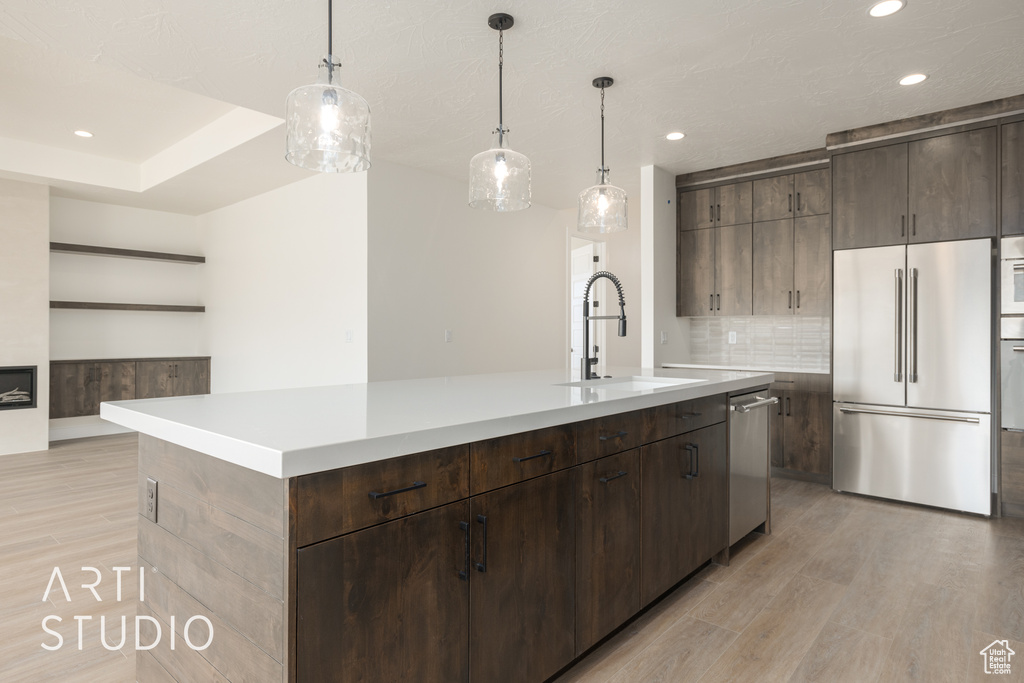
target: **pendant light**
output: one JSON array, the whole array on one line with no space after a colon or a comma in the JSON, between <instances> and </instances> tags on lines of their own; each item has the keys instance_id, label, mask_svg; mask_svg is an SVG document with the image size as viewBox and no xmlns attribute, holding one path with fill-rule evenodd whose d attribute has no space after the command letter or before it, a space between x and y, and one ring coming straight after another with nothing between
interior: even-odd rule
<instances>
[{"instance_id":1,"label":"pendant light","mask_svg":"<svg viewBox=\"0 0 1024 683\"><path fill-rule=\"evenodd\" d=\"M496 137L490 149L474 156L470 163L469 206L478 209L503 212L525 209L531 205L531 171L529 159L524 155L508 148L508 130L503 127L502 103L503 47L503 32L514 25L513 16L503 13L498 13L489 16L488 25L499 32L499 126L493 133Z\"/></svg>"},{"instance_id":2,"label":"pendant light","mask_svg":"<svg viewBox=\"0 0 1024 683\"><path fill-rule=\"evenodd\" d=\"M359 95L336 84L336 70L342 67L333 54L332 17L332 0L328 0L328 52L319 65L318 83L296 88L287 96L287 129L286 160L293 164L317 172L360 172L369 169L371 165L369 154L371 145L370 112L366 100Z\"/></svg>"},{"instance_id":3,"label":"pendant light","mask_svg":"<svg viewBox=\"0 0 1024 683\"><path fill-rule=\"evenodd\" d=\"M578 230L582 232L595 233L607 233L627 230L627 196L624 190L608 183L609 170L605 165L604 142L604 104L605 90L615 82L609 77L600 77L593 80L592 85L601 90L601 166L597 172L597 185L590 187L579 194L578 207Z\"/></svg>"}]
</instances>

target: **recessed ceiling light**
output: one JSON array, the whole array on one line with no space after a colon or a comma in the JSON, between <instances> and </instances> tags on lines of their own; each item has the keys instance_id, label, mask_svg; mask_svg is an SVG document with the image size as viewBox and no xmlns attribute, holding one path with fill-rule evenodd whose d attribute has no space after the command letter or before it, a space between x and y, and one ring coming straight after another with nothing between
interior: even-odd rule
<instances>
[{"instance_id":1,"label":"recessed ceiling light","mask_svg":"<svg viewBox=\"0 0 1024 683\"><path fill-rule=\"evenodd\" d=\"M912 74L904 77L899 81L900 85L912 85L920 83L926 80L927 76L923 74Z\"/></svg>"},{"instance_id":2,"label":"recessed ceiling light","mask_svg":"<svg viewBox=\"0 0 1024 683\"><path fill-rule=\"evenodd\" d=\"M94 137L91 132L83 130L77 130L73 133L79 137L88 138Z\"/></svg>"},{"instance_id":3,"label":"recessed ceiling light","mask_svg":"<svg viewBox=\"0 0 1024 683\"><path fill-rule=\"evenodd\" d=\"M672 132L668 134L667 133L666 138L671 141L675 141L683 139L685 137L684 133L680 132Z\"/></svg>"},{"instance_id":4,"label":"recessed ceiling light","mask_svg":"<svg viewBox=\"0 0 1024 683\"><path fill-rule=\"evenodd\" d=\"M904 0L884 0L872 6L868 13L873 17L883 17L891 15L899 11L905 7L906 3Z\"/></svg>"}]
</instances>

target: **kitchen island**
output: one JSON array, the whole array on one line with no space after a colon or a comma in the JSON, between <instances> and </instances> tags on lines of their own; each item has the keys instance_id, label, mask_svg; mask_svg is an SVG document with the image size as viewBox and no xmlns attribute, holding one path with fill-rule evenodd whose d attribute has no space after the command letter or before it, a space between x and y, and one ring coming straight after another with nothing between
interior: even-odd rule
<instances>
[{"instance_id":1,"label":"kitchen island","mask_svg":"<svg viewBox=\"0 0 1024 683\"><path fill-rule=\"evenodd\" d=\"M575 382L568 371L539 371L105 403L101 417L139 431L139 566L146 574L142 642L154 642L157 624L165 635L152 650L139 651L138 681L544 681L728 546L727 396L768 387L771 373L611 368L614 379Z\"/></svg>"}]
</instances>

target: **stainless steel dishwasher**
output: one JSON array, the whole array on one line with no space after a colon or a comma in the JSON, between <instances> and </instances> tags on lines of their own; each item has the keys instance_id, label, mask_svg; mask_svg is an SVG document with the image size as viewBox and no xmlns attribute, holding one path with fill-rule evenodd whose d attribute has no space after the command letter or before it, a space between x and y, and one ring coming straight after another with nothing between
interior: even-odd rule
<instances>
[{"instance_id":1,"label":"stainless steel dishwasher","mask_svg":"<svg viewBox=\"0 0 1024 683\"><path fill-rule=\"evenodd\" d=\"M779 403L778 397L768 397L768 391L763 391L730 397L729 453L730 465L730 525L729 542L730 546L768 520L769 439L768 428L769 420L767 406Z\"/></svg>"}]
</instances>

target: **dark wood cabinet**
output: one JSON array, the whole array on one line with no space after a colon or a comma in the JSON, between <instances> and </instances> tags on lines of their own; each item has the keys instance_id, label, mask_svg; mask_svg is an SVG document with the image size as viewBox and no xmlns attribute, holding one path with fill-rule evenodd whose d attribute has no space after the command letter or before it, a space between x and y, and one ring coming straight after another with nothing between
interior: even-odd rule
<instances>
[{"instance_id":1,"label":"dark wood cabinet","mask_svg":"<svg viewBox=\"0 0 1024 683\"><path fill-rule=\"evenodd\" d=\"M576 655L581 654L637 612L641 608L639 588L640 548L640 472L639 449L606 457L575 468L576 482Z\"/></svg>"},{"instance_id":2,"label":"dark wood cabinet","mask_svg":"<svg viewBox=\"0 0 1024 683\"><path fill-rule=\"evenodd\" d=\"M716 229L715 262L715 315L750 315L752 311L752 225L748 224L721 227Z\"/></svg>"},{"instance_id":3,"label":"dark wood cabinet","mask_svg":"<svg viewBox=\"0 0 1024 683\"><path fill-rule=\"evenodd\" d=\"M642 492L641 525L641 602L647 605L698 567L710 557L728 546L728 470L726 452L726 423L716 425L644 446L641 450Z\"/></svg>"},{"instance_id":4,"label":"dark wood cabinet","mask_svg":"<svg viewBox=\"0 0 1024 683\"><path fill-rule=\"evenodd\" d=\"M836 249L891 245L906 243L907 233L908 146L904 143L835 155L832 160L833 170L833 244Z\"/></svg>"},{"instance_id":5,"label":"dark wood cabinet","mask_svg":"<svg viewBox=\"0 0 1024 683\"><path fill-rule=\"evenodd\" d=\"M1000 430L1001 438L1001 454L1000 479L1001 503L1004 516L1010 516L1021 517L1024 513L1024 433L1005 430Z\"/></svg>"},{"instance_id":6,"label":"dark wood cabinet","mask_svg":"<svg viewBox=\"0 0 1024 683\"><path fill-rule=\"evenodd\" d=\"M680 230L692 230L749 223L752 221L752 184L748 181L714 187L679 192L678 197L679 211L678 218Z\"/></svg>"},{"instance_id":7,"label":"dark wood cabinet","mask_svg":"<svg viewBox=\"0 0 1024 683\"><path fill-rule=\"evenodd\" d=\"M753 229L753 315L801 315L828 316L831 309L831 246L829 224L829 215L820 215L755 223Z\"/></svg>"},{"instance_id":8,"label":"dark wood cabinet","mask_svg":"<svg viewBox=\"0 0 1024 683\"><path fill-rule=\"evenodd\" d=\"M566 470L476 496L471 499L472 559L474 566L470 584L470 644L471 680L493 683L546 680L575 657L575 544L572 470Z\"/></svg>"},{"instance_id":9,"label":"dark wood cabinet","mask_svg":"<svg viewBox=\"0 0 1024 683\"><path fill-rule=\"evenodd\" d=\"M170 359L168 360L140 361L137 365L136 393L138 398L148 398L172 396L183 396L209 393L209 360Z\"/></svg>"},{"instance_id":10,"label":"dark wood cabinet","mask_svg":"<svg viewBox=\"0 0 1024 683\"><path fill-rule=\"evenodd\" d=\"M997 129L990 127L909 142L909 210L910 218L909 239L911 243L996 236L996 199L998 170L997 161Z\"/></svg>"},{"instance_id":11,"label":"dark wood cabinet","mask_svg":"<svg viewBox=\"0 0 1024 683\"><path fill-rule=\"evenodd\" d=\"M1002 199L1002 235L1024 234L1024 121L1003 125L1001 130L1002 144L1002 162L1001 177Z\"/></svg>"},{"instance_id":12,"label":"dark wood cabinet","mask_svg":"<svg viewBox=\"0 0 1024 683\"><path fill-rule=\"evenodd\" d=\"M833 240L836 249L867 247L992 236L996 235L997 151L997 131L994 126L833 156L834 207Z\"/></svg>"},{"instance_id":13,"label":"dark wood cabinet","mask_svg":"<svg viewBox=\"0 0 1024 683\"><path fill-rule=\"evenodd\" d=\"M752 306L754 315L786 315L794 313L794 223L792 218L754 223L753 228L752 291Z\"/></svg>"},{"instance_id":14,"label":"dark wood cabinet","mask_svg":"<svg viewBox=\"0 0 1024 683\"><path fill-rule=\"evenodd\" d=\"M50 419L98 415L100 403L104 401L128 400L136 397L135 362L112 361L62 362L51 362L50 395Z\"/></svg>"},{"instance_id":15,"label":"dark wood cabinet","mask_svg":"<svg viewBox=\"0 0 1024 683\"><path fill-rule=\"evenodd\" d=\"M681 230L677 232L678 266L677 291L677 316L709 316L714 314L715 266L715 242L716 230L712 228L699 230Z\"/></svg>"},{"instance_id":16,"label":"dark wood cabinet","mask_svg":"<svg viewBox=\"0 0 1024 683\"><path fill-rule=\"evenodd\" d=\"M825 317L831 315L832 295L832 285L831 268L832 259L831 236L831 216L826 214L794 218L794 255L793 284L795 292L793 312L798 315L817 316Z\"/></svg>"},{"instance_id":17,"label":"dark wood cabinet","mask_svg":"<svg viewBox=\"0 0 1024 683\"><path fill-rule=\"evenodd\" d=\"M772 395L781 399L772 412L769 425L772 466L786 472L810 475L814 479L829 483L832 470L832 400L830 380L828 375L778 373L776 382L772 386Z\"/></svg>"},{"instance_id":18,"label":"dark wood cabinet","mask_svg":"<svg viewBox=\"0 0 1024 683\"><path fill-rule=\"evenodd\" d=\"M753 181L753 222L771 221L798 216L805 216L829 213L831 204L831 184L829 169L819 169L801 173L776 176Z\"/></svg>"},{"instance_id":19,"label":"dark wood cabinet","mask_svg":"<svg viewBox=\"0 0 1024 683\"><path fill-rule=\"evenodd\" d=\"M469 502L465 500L297 550L297 681L364 682L368 681L465 682L469 680L469 630L470 591L466 551L469 541Z\"/></svg>"}]
</instances>

